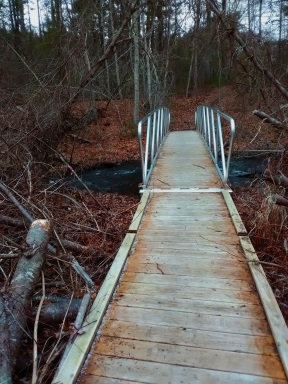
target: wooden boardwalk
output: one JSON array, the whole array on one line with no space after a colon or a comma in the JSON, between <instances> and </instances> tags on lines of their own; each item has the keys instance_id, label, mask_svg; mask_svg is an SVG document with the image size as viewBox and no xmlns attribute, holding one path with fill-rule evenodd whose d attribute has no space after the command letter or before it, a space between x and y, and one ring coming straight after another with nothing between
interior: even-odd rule
<instances>
[{"instance_id":1,"label":"wooden boardwalk","mask_svg":"<svg viewBox=\"0 0 288 384\"><path fill-rule=\"evenodd\" d=\"M161 153L150 182L150 193L146 192L124 243L124 251L120 250L102 293L91 312L98 312L93 326L93 318L87 319L87 330L92 327L97 336L79 380L80 384L109 383L172 383L220 383L264 383L287 383L287 329L277 304L231 198L229 192L221 190L222 184L197 131L170 132ZM77 349L84 355L88 344L79 340L54 382L67 383L74 382ZM129 250L131 250L108 311L104 304L111 296ZM140 214L145 205L145 211L138 229ZM111 292L106 294L107 286Z\"/></svg>"}]
</instances>

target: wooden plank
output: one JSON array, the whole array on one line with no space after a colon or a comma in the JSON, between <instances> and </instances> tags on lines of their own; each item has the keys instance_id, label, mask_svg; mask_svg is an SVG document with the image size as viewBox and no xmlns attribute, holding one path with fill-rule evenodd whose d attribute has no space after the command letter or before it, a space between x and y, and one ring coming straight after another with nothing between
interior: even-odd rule
<instances>
[{"instance_id":1,"label":"wooden plank","mask_svg":"<svg viewBox=\"0 0 288 384\"><path fill-rule=\"evenodd\" d=\"M128 230L129 233L135 233L137 232L143 216L144 214L145 209L149 201L150 195L150 191L146 190L145 190L142 195L141 201L140 202L135 213L131 223Z\"/></svg>"},{"instance_id":2,"label":"wooden plank","mask_svg":"<svg viewBox=\"0 0 288 384\"><path fill-rule=\"evenodd\" d=\"M159 256L167 259L178 260L182 262L193 259L202 259L215 260L215 262L219 262L221 260L223 264L226 261L233 261L246 262L245 258L242 253L238 252L229 252L216 248L211 249L207 248L195 247L194 246L189 249L183 249L169 248L165 250L165 252L161 249L155 247L147 249L148 248L135 249L133 252L133 259L139 258L145 262L149 260L156 260Z\"/></svg>"},{"instance_id":3,"label":"wooden plank","mask_svg":"<svg viewBox=\"0 0 288 384\"><path fill-rule=\"evenodd\" d=\"M136 283L123 281L118 290L118 294L127 294L154 295L165 295L177 298L196 300L221 301L228 303L236 303L244 305L248 303L253 304L259 304L259 298L257 294L254 290L250 291L239 291L223 289L223 290L216 287L209 288L205 287L186 287L179 285L174 286L154 284Z\"/></svg>"},{"instance_id":4,"label":"wooden plank","mask_svg":"<svg viewBox=\"0 0 288 384\"><path fill-rule=\"evenodd\" d=\"M248 263L256 285L264 309L278 350L283 366L288 378L288 330L284 319L272 290L268 282L265 274L252 244L248 236L246 237L241 237L240 240L245 255L250 262Z\"/></svg>"},{"instance_id":5,"label":"wooden plank","mask_svg":"<svg viewBox=\"0 0 288 384\"><path fill-rule=\"evenodd\" d=\"M270 355L275 355L276 349L272 335L242 335L229 333L198 330L176 326L174 327L142 324L129 322L125 322L114 320L107 320L101 330L101 335L147 341L160 342L178 345L191 346L214 350L234 351L240 353L246 353Z\"/></svg>"},{"instance_id":6,"label":"wooden plank","mask_svg":"<svg viewBox=\"0 0 288 384\"><path fill-rule=\"evenodd\" d=\"M203 383L208 384L230 384L234 383L241 384L287 384L286 380L262 377L253 375L241 374L237 373L203 369L165 364L146 361L118 358L104 356L96 354L92 364L88 366L91 380L82 383L89 384L94 383L94 377L110 377L128 380L134 380L147 383L160 384L199 384Z\"/></svg>"},{"instance_id":7,"label":"wooden plank","mask_svg":"<svg viewBox=\"0 0 288 384\"><path fill-rule=\"evenodd\" d=\"M236 207L233 200L232 199L230 193L227 191L223 191L222 193L228 209L232 220L236 231L238 235L247 235L247 231L244 225Z\"/></svg>"},{"instance_id":8,"label":"wooden plank","mask_svg":"<svg viewBox=\"0 0 288 384\"><path fill-rule=\"evenodd\" d=\"M60 363L59 369L53 379L52 384L70 384L75 382L96 334L110 301L124 265L135 238L135 234L127 234L124 239L120 248L100 289L88 315L85 320L82 328L84 332L83 334L77 336L73 344L64 361Z\"/></svg>"},{"instance_id":9,"label":"wooden plank","mask_svg":"<svg viewBox=\"0 0 288 384\"><path fill-rule=\"evenodd\" d=\"M146 243L137 239L137 252L158 252L165 248L165 252L179 252L184 253L190 252L190 254L194 252L215 252L216 257L216 253L220 253L225 252L236 257L239 257L239 253L241 248L240 243L234 244L221 244L213 242L208 244L204 242L199 244L195 242L182 242L177 244L172 242L168 243L162 242L154 242Z\"/></svg>"},{"instance_id":10,"label":"wooden plank","mask_svg":"<svg viewBox=\"0 0 288 384\"><path fill-rule=\"evenodd\" d=\"M89 375L85 377L81 381L82 384L89 384L87 383L96 384L133 384L146 383L139 381L135 381L125 380L114 378L102 377L91 375Z\"/></svg>"},{"instance_id":11,"label":"wooden plank","mask_svg":"<svg viewBox=\"0 0 288 384\"><path fill-rule=\"evenodd\" d=\"M96 354L125 358L130 358L132 350L134 360L140 360L191 367L214 370L219 370L229 372L236 372L246 374L256 375L280 379L285 379L285 373L277 355L272 356L232 352L230 351L213 350L169 344L150 342L138 340L134 340L104 336L101 336L100 341L95 347Z\"/></svg>"},{"instance_id":12,"label":"wooden plank","mask_svg":"<svg viewBox=\"0 0 288 384\"><path fill-rule=\"evenodd\" d=\"M226 289L231 291L235 290L246 291L255 291L254 281L253 283L250 278L247 282L246 277L243 281L243 276L239 276L235 279L227 279L218 277L211 278L204 276L199 277L170 275L166 275L139 273L133 273L125 271L125 274L123 274L122 281L134 283L139 283L152 284L173 286L196 287L217 288L222 289Z\"/></svg>"},{"instance_id":13,"label":"wooden plank","mask_svg":"<svg viewBox=\"0 0 288 384\"><path fill-rule=\"evenodd\" d=\"M151 222L151 226L143 225L143 230L139 235L140 239L143 236L153 236L153 232L155 232L155 239L167 235L172 239L177 239L177 233L181 239L186 242L189 241L192 243L196 237L201 240L202 236L213 236L213 240L223 243L225 238L229 244L234 239L233 243L237 243L237 239L230 236L229 238L229 234L233 235L234 230L234 226L229 227L221 228L221 221L219 221L218 225L208 222L195 221L195 223L189 224L181 223L181 222L173 224L169 223L165 224L159 224Z\"/></svg>"},{"instance_id":14,"label":"wooden plank","mask_svg":"<svg viewBox=\"0 0 288 384\"><path fill-rule=\"evenodd\" d=\"M266 318L263 308L258 304L252 304L232 303L220 301L196 300L184 298L179 298L168 295L160 295L154 296L139 294L121 293L116 296L115 300L117 304L122 306L143 308L168 310L180 312L187 312L191 313L220 315L227 316L251 318L266 319Z\"/></svg>"},{"instance_id":15,"label":"wooden plank","mask_svg":"<svg viewBox=\"0 0 288 384\"><path fill-rule=\"evenodd\" d=\"M225 269L230 265L241 262L246 262L241 255L233 254L229 254L222 252L212 253L214 252L205 252L197 251L192 249L189 254L185 253L184 254L174 249L172 253L170 249L164 252L159 251L161 250L153 249L150 251L152 252L140 250L133 253L133 259L134 263L136 260L143 263L156 263L171 264L175 264L176 261L182 264L189 264L197 265L202 264L209 262L213 265L222 265Z\"/></svg>"},{"instance_id":16,"label":"wooden plank","mask_svg":"<svg viewBox=\"0 0 288 384\"><path fill-rule=\"evenodd\" d=\"M174 257L168 257L165 253L156 255L152 254L146 253L146 255L141 252L134 252L133 257L129 262L129 266L140 264L155 264L168 266L171 265L179 265L186 267L191 267L195 270L200 269L207 270L218 269L216 268L222 269L237 270L240 274L244 271L250 271L246 260L229 260L228 258L224 259L208 258L194 258L192 252L190 257L181 257L181 254Z\"/></svg>"},{"instance_id":17,"label":"wooden plank","mask_svg":"<svg viewBox=\"0 0 288 384\"><path fill-rule=\"evenodd\" d=\"M249 280L250 276L247 266L243 265L242 267L229 268L213 267L205 266L201 267L201 266L195 268L193 265L176 264L176 260L174 264L152 263L134 263L132 259L127 268L127 272L142 273L147 273L167 275L192 276L196 276L200 277L204 275L210 278L215 277L236 279L240 274L244 280L244 275Z\"/></svg>"},{"instance_id":18,"label":"wooden plank","mask_svg":"<svg viewBox=\"0 0 288 384\"><path fill-rule=\"evenodd\" d=\"M132 322L142 324L164 326L180 327L218 332L223 332L247 335L267 335L271 334L268 324L262 320L232 317L218 316L208 314L178 313L174 311L158 310L126 307L115 305L113 305L109 311L108 315L108 319L112 320L113 319L124 322Z\"/></svg>"}]
</instances>

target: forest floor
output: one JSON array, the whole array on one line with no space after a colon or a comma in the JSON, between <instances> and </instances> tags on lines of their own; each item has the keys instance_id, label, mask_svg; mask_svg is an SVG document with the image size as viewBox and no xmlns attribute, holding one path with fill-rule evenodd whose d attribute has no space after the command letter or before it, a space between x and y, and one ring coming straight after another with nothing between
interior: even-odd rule
<instances>
[{"instance_id":1,"label":"forest floor","mask_svg":"<svg viewBox=\"0 0 288 384\"><path fill-rule=\"evenodd\" d=\"M72 189L66 182L67 178L81 170L93 168L102 164L119 163L139 159L139 148L133 120L133 102L128 100L97 101L98 119L81 129L72 132L62 139L58 151L67 160L63 162L55 161L47 175L29 174L27 179L25 171L17 183L22 186L22 200L35 218L41 212L53 221L55 232L54 241L57 245L56 237L67 240L73 241L86 247L87 253L58 246L56 257L49 254L44 273L45 277L46 294L50 297L65 297L69 300L82 298L86 291L85 283L61 256L71 252L85 269L95 285L95 295L101 285L131 222L139 201L139 196L131 194L101 193L85 189ZM247 95L239 95L230 87L226 86L221 88L204 88L186 97L182 95L172 95L167 103L171 113L171 130L185 130L194 128L194 113L197 106L203 104L215 106L235 118L237 131L233 154L251 154L253 150L282 150L281 156L276 157L268 153L270 171L288 174L287 153L288 135L283 131L264 123L252 115L253 106L257 103ZM232 195L253 242L274 292L285 318L288 324L288 270L286 244L288 238L287 223L287 208L272 204L268 197L272 192L285 193L263 181L257 174L248 187L236 187ZM75 318L66 316L65 321L60 317L58 323L44 318L45 326L39 325L38 349L41 354L41 363L38 367L41 372L51 372L49 358L51 351L56 355L62 351L68 338L75 332L71 324ZM23 383L31 373L32 349L31 337L27 337L22 346L24 361L18 365L18 383ZM2 225L0 232L20 243L24 242L28 227L26 223L24 228ZM9 277L15 269L18 259L8 259L1 263L0 283L7 284ZM21 217L16 207L8 199L4 199L0 209L1 214L12 217ZM88 102L79 102L73 109L73 114L82 117L92 105ZM36 288L35 296L41 297L44 288L40 285ZM30 334L33 333L35 310L31 314ZM2 253L13 252L8 244L4 244ZM51 301L48 297L43 305L48 307ZM32 303L37 310L38 299ZM51 183L52 178L58 179L56 183ZM30 362L27 370L27 357ZM144 115L150 111L142 111Z\"/></svg>"}]
</instances>

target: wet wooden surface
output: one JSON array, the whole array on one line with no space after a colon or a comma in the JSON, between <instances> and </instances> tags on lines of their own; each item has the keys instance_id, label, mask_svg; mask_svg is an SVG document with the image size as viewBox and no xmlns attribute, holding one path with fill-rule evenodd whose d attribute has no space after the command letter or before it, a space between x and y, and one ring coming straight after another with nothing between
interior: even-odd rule
<instances>
[{"instance_id":1,"label":"wet wooden surface","mask_svg":"<svg viewBox=\"0 0 288 384\"><path fill-rule=\"evenodd\" d=\"M83 384L105 383L186 383L224 384L239 383L275 384L287 383L285 373L277 351L271 331L237 234L222 193L205 193L161 192L153 194L136 235L136 239L113 300L108 310L79 382ZM188 139L190 131L170 133L150 183L154 186L167 188L167 183L172 187L222 187L211 161L204 160L204 150L194 138L191 159L181 158L183 148L191 147ZM163 171L169 156L169 171ZM188 167L192 170L190 159L195 166L187 177ZM183 169L185 176L183 183L179 183ZM191 177L195 170L201 170L197 177ZM196 147L200 147L200 154L203 158L199 160ZM180 160L175 158L177 151L181 155ZM173 151L172 140L176 145Z\"/></svg>"}]
</instances>

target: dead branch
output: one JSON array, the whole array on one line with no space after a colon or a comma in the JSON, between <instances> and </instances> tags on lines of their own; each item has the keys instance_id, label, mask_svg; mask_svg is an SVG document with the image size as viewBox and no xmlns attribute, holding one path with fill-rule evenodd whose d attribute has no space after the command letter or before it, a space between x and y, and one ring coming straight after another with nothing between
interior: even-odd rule
<instances>
[{"instance_id":1,"label":"dead branch","mask_svg":"<svg viewBox=\"0 0 288 384\"><path fill-rule=\"evenodd\" d=\"M8 317L8 323L10 338L10 344L11 366L13 371L21 344L23 332L26 326L26 315L32 294L40 275L45 259L47 247L51 232L51 223L46 220L37 220L32 223L26 238L27 250L23 254L17 265L10 287L10 297L8 305L9 316Z\"/></svg>"},{"instance_id":2,"label":"dead branch","mask_svg":"<svg viewBox=\"0 0 288 384\"><path fill-rule=\"evenodd\" d=\"M32 384L36 384L37 382L37 377L38 357L38 330L39 320L40 314L45 297L45 280L44 276L43 271L41 271L42 277L42 297L39 304L36 314L35 318L33 336L33 363L32 380Z\"/></svg>"},{"instance_id":3,"label":"dead branch","mask_svg":"<svg viewBox=\"0 0 288 384\"><path fill-rule=\"evenodd\" d=\"M2 294L0 296L0 384L12 384L11 364L10 355L10 341L9 343L10 338L7 320L6 305L5 300Z\"/></svg>"},{"instance_id":4,"label":"dead branch","mask_svg":"<svg viewBox=\"0 0 288 384\"><path fill-rule=\"evenodd\" d=\"M0 214L0 223L11 226L20 227L26 226L25 225L26 222L22 219L14 218Z\"/></svg>"},{"instance_id":5,"label":"dead branch","mask_svg":"<svg viewBox=\"0 0 288 384\"><path fill-rule=\"evenodd\" d=\"M70 99L66 105L66 108L64 112L66 112L73 102L77 100L78 96L80 95L82 91L94 78L96 74L101 67L110 56L114 53L114 49L116 45L117 45L124 30L130 21L133 15L139 7L137 0L133 5L133 1L130 2L129 10L122 23L115 35L102 56L97 63L93 65L91 69L88 73L86 77L81 82L78 89L74 95Z\"/></svg>"},{"instance_id":6,"label":"dead branch","mask_svg":"<svg viewBox=\"0 0 288 384\"><path fill-rule=\"evenodd\" d=\"M262 119L264 123L270 123L280 128L287 128L287 125L284 123L276 119L262 111L258 110L255 110L251 112L256 116Z\"/></svg>"},{"instance_id":7,"label":"dead branch","mask_svg":"<svg viewBox=\"0 0 288 384\"><path fill-rule=\"evenodd\" d=\"M268 169L266 170L265 171L263 177L267 180L275 184L276 185L281 186L285 188L288 188L288 177L287 177L281 173L277 174L272 174L272 172Z\"/></svg>"},{"instance_id":8,"label":"dead branch","mask_svg":"<svg viewBox=\"0 0 288 384\"><path fill-rule=\"evenodd\" d=\"M234 38L241 47L248 59L252 62L254 66L260 73L265 75L284 97L288 100L288 92L282 84L273 74L268 68L266 68L259 58L255 54L247 45L247 44L240 35L234 26L230 26L224 18L220 10L216 5L214 1L210 0L206 0L206 2L209 6L211 10L215 13L228 33Z\"/></svg>"},{"instance_id":9,"label":"dead branch","mask_svg":"<svg viewBox=\"0 0 288 384\"><path fill-rule=\"evenodd\" d=\"M62 300L57 302L52 302L45 304L46 298L42 307L39 320L41 324L47 324L54 327L58 329L59 325L63 321L64 317L69 323L75 320L81 304L81 299L75 299L71 300L66 298L62 298Z\"/></svg>"},{"instance_id":10,"label":"dead branch","mask_svg":"<svg viewBox=\"0 0 288 384\"><path fill-rule=\"evenodd\" d=\"M2 191L14 204L21 212L26 219L31 223L34 221L33 218L18 200L12 193L4 183L0 181L0 191Z\"/></svg>"},{"instance_id":11,"label":"dead branch","mask_svg":"<svg viewBox=\"0 0 288 384\"><path fill-rule=\"evenodd\" d=\"M76 319L73 325L74 331L70 336L69 341L68 341L64 352L61 361L64 361L65 357L67 356L72 345L76 335L81 332L81 329L88 306L90 302L91 297L90 293L87 293L83 296Z\"/></svg>"},{"instance_id":12,"label":"dead branch","mask_svg":"<svg viewBox=\"0 0 288 384\"><path fill-rule=\"evenodd\" d=\"M5 184L0 181L0 190L5 193L8 198L12 201L21 212L28 221L32 223L34 220L33 218L12 193ZM75 258L71 255L69 255L69 261L71 262L72 266L77 273L83 278L90 290L94 290L94 284L92 280ZM56 248L49 244L48 248L51 253L56 254ZM61 245L61 240L59 239L58 239L60 243Z\"/></svg>"},{"instance_id":13,"label":"dead branch","mask_svg":"<svg viewBox=\"0 0 288 384\"><path fill-rule=\"evenodd\" d=\"M271 200L274 204L283 206L288 207L288 199L281 195L277 194L272 194L271 196Z\"/></svg>"}]
</instances>

